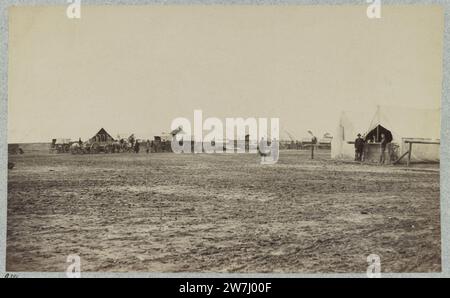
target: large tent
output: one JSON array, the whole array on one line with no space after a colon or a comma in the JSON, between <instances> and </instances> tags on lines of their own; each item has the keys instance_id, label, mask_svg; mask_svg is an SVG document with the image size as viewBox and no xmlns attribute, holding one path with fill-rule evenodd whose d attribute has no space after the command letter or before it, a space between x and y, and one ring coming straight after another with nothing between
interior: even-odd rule
<instances>
[{"instance_id":1,"label":"large tent","mask_svg":"<svg viewBox=\"0 0 450 298\"><path fill-rule=\"evenodd\" d=\"M397 148L396 157L401 157L404 153L408 151L409 145L405 142L412 141L416 142L411 153L411 161L439 161L439 144L423 144L429 142L433 142L438 143L440 138L440 109L417 109L400 107L384 106L378 106L373 109L366 109L358 111L342 111L336 132L332 141L331 157L337 159L353 159L355 155L354 142L358 133L362 135L366 142L379 141L381 133L385 134L387 140L392 142Z\"/></svg>"}]
</instances>

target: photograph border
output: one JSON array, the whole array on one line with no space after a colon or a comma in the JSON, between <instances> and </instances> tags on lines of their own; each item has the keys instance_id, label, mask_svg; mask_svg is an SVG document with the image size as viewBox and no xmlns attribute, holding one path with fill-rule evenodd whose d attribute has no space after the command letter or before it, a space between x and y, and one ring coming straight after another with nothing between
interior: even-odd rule
<instances>
[{"instance_id":1,"label":"photograph border","mask_svg":"<svg viewBox=\"0 0 450 298\"><path fill-rule=\"evenodd\" d=\"M450 141L450 32L450 1L446 0L381 0L381 6L386 5L438 5L444 7L444 26L443 73L441 111L440 182L441 262L442 271L433 273L382 273L382 277L450 277ZM0 205L0 277L6 276L7 208L7 162L8 158L7 143L8 79L8 8L12 6L41 6L58 5L65 10L71 1L67 0L0 0L0 7L0 148ZM359 5L366 6L371 5L370 1L362 0L258 0L153 0L81 0L81 10L84 5ZM128 277L189 278L240 278L244 277L253 278L285 278L314 277L367 277L366 273L243 273L170 273L148 272L83 272L82 261L81 259L81 277ZM19 277L67 277L65 272L12 272Z\"/></svg>"}]
</instances>

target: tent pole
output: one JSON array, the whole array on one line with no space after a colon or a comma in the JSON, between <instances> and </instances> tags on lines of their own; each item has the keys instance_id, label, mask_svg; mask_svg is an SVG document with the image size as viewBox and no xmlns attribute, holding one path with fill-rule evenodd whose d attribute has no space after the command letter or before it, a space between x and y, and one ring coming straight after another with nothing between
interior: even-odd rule
<instances>
[{"instance_id":1,"label":"tent pole","mask_svg":"<svg viewBox=\"0 0 450 298\"><path fill-rule=\"evenodd\" d=\"M377 142L380 142L379 128L380 122L380 105L377 105Z\"/></svg>"},{"instance_id":2,"label":"tent pole","mask_svg":"<svg viewBox=\"0 0 450 298\"><path fill-rule=\"evenodd\" d=\"M407 166L409 167L410 162L411 158L412 146L412 142L409 142L409 148L408 155Z\"/></svg>"}]
</instances>

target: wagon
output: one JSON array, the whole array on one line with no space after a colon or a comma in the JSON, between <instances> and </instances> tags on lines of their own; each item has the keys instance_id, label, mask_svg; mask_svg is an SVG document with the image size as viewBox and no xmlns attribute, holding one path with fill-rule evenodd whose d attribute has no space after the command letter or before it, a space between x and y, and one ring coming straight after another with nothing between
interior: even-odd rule
<instances>
[{"instance_id":1,"label":"wagon","mask_svg":"<svg viewBox=\"0 0 450 298\"><path fill-rule=\"evenodd\" d=\"M8 153L11 154L22 154L24 153L22 149L22 148L19 147L19 144L8 144Z\"/></svg>"},{"instance_id":2,"label":"wagon","mask_svg":"<svg viewBox=\"0 0 450 298\"><path fill-rule=\"evenodd\" d=\"M108 134L104 128L102 128L90 139L85 144L86 151L90 153L102 153L100 152L108 153L112 153L114 148L114 142L115 142L114 138L112 138L110 134Z\"/></svg>"},{"instance_id":3,"label":"wagon","mask_svg":"<svg viewBox=\"0 0 450 298\"><path fill-rule=\"evenodd\" d=\"M50 146L50 153L67 153L70 151L70 147L72 143L70 139L58 138L56 139L52 139L52 142Z\"/></svg>"},{"instance_id":4,"label":"wagon","mask_svg":"<svg viewBox=\"0 0 450 298\"><path fill-rule=\"evenodd\" d=\"M113 151L113 142L109 141L105 141L107 142L93 142L87 145L86 147L89 153L112 153Z\"/></svg>"}]
</instances>

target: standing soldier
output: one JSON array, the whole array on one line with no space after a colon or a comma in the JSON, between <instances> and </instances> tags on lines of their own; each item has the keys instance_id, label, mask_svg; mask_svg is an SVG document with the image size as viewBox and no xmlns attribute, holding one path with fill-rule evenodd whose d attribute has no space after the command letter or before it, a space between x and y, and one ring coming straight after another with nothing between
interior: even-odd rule
<instances>
[{"instance_id":1,"label":"standing soldier","mask_svg":"<svg viewBox=\"0 0 450 298\"><path fill-rule=\"evenodd\" d=\"M134 134L133 134L129 136L128 140L131 146L131 148L134 148L135 144L135 141Z\"/></svg>"},{"instance_id":2,"label":"standing soldier","mask_svg":"<svg viewBox=\"0 0 450 298\"><path fill-rule=\"evenodd\" d=\"M134 149L135 149L135 153L139 153L140 147L139 141L137 140L135 140L135 144Z\"/></svg>"},{"instance_id":3,"label":"standing soldier","mask_svg":"<svg viewBox=\"0 0 450 298\"><path fill-rule=\"evenodd\" d=\"M150 140L147 140L146 145L146 152L147 154L150 153L150 149L151 145Z\"/></svg>"},{"instance_id":4,"label":"standing soldier","mask_svg":"<svg viewBox=\"0 0 450 298\"><path fill-rule=\"evenodd\" d=\"M313 131L308 130L308 133L312 136L311 141L311 159L314 159L314 150L317 144L317 139L312 132Z\"/></svg>"},{"instance_id":5,"label":"standing soldier","mask_svg":"<svg viewBox=\"0 0 450 298\"><path fill-rule=\"evenodd\" d=\"M360 133L357 134L357 138L355 141L355 145L354 143L355 149L355 161L362 161L363 155L364 143L364 139L362 138Z\"/></svg>"},{"instance_id":6,"label":"standing soldier","mask_svg":"<svg viewBox=\"0 0 450 298\"><path fill-rule=\"evenodd\" d=\"M381 149L380 156L380 164L384 164L385 162L385 152L387 144L388 143L384 133L381 134L380 149Z\"/></svg>"},{"instance_id":7,"label":"standing soldier","mask_svg":"<svg viewBox=\"0 0 450 298\"><path fill-rule=\"evenodd\" d=\"M80 137L78 142L79 146L79 149L82 153L82 151L84 148L83 149L83 144L81 139Z\"/></svg>"},{"instance_id":8,"label":"standing soldier","mask_svg":"<svg viewBox=\"0 0 450 298\"><path fill-rule=\"evenodd\" d=\"M264 137L262 137L258 145L258 153L261 157L261 162L264 163L265 163L266 159L266 157L270 152L267 142L264 139Z\"/></svg>"}]
</instances>

